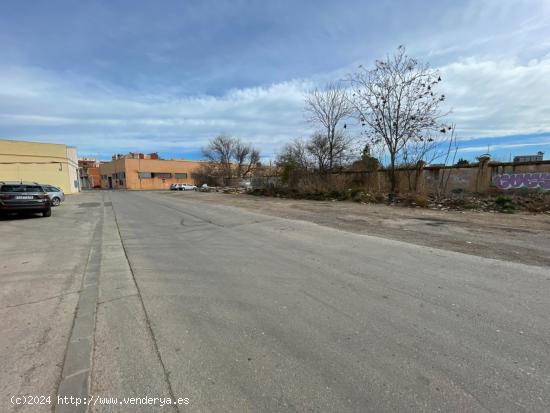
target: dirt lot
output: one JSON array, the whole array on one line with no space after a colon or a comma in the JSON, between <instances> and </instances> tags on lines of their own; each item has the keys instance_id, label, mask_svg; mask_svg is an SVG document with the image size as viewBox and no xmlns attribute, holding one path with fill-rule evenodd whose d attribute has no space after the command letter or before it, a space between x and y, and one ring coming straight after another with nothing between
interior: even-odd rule
<instances>
[{"instance_id":1,"label":"dirt lot","mask_svg":"<svg viewBox=\"0 0 550 413\"><path fill-rule=\"evenodd\" d=\"M445 211L374 204L361 204L350 202L334 202L299 200L259 197L242 194L179 192L168 192L169 196L187 198L242 208L269 215L312 222L346 231L377 236L417 244L492 258L514 261L528 264L550 266L550 215L521 213L509 214L467 211Z\"/></svg>"}]
</instances>

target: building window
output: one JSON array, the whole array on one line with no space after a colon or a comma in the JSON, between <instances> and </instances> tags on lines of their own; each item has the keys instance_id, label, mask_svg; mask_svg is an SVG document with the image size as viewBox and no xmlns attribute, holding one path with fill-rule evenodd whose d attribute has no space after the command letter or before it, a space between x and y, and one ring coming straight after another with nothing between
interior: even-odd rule
<instances>
[{"instance_id":1,"label":"building window","mask_svg":"<svg viewBox=\"0 0 550 413\"><path fill-rule=\"evenodd\" d=\"M147 179L152 178L152 173L150 172L138 172L138 175L140 179Z\"/></svg>"},{"instance_id":2,"label":"building window","mask_svg":"<svg viewBox=\"0 0 550 413\"><path fill-rule=\"evenodd\" d=\"M172 177L172 175L171 173L159 172L153 172L152 174L151 172L152 178L159 178L168 179Z\"/></svg>"},{"instance_id":3,"label":"building window","mask_svg":"<svg viewBox=\"0 0 550 413\"><path fill-rule=\"evenodd\" d=\"M187 173L175 173L175 178L178 179L187 179Z\"/></svg>"}]
</instances>

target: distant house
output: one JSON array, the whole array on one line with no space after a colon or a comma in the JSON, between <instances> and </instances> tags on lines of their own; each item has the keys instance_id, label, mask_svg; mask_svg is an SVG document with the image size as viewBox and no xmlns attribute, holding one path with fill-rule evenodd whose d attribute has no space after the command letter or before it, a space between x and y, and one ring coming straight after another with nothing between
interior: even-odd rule
<instances>
[{"instance_id":1,"label":"distant house","mask_svg":"<svg viewBox=\"0 0 550 413\"><path fill-rule=\"evenodd\" d=\"M544 153L540 151L535 155L526 155L516 156L513 158L513 162L516 163L533 162L542 161L543 159Z\"/></svg>"}]
</instances>

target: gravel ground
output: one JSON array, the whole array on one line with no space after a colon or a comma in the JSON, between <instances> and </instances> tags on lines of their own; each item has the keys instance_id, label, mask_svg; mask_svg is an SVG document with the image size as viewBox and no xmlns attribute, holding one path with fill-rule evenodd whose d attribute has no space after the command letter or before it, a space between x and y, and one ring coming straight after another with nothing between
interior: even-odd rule
<instances>
[{"instance_id":1,"label":"gravel ground","mask_svg":"<svg viewBox=\"0 0 550 413\"><path fill-rule=\"evenodd\" d=\"M236 194L189 192L168 192L175 197L182 197L238 207L264 214L312 222L317 224L355 233L366 234L485 257L536 265L550 266L550 215L522 213L508 214L468 211L445 211L374 204L359 204L351 202L330 202L259 197L242 194Z\"/></svg>"}]
</instances>

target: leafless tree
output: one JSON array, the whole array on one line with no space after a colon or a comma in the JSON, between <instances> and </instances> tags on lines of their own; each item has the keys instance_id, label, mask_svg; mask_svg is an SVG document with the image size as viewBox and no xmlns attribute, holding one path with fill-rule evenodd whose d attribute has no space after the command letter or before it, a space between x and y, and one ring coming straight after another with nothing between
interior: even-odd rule
<instances>
[{"instance_id":1,"label":"leafless tree","mask_svg":"<svg viewBox=\"0 0 550 413\"><path fill-rule=\"evenodd\" d=\"M383 143L390 158L389 169L392 193L397 190L397 182L396 167L401 153L410 141L423 141L425 137L437 133L445 133L451 129L441 121L445 114L440 109L440 105L445 99L445 95L435 92L442 79L438 72L408 56L404 47L400 46L395 53L384 60L376 60L374 69L367 69L360 66L356 72L350 76L352 91L351 101L356 111L357 117L366 129L367 134L374 144Z\"/></svg>"},{"instance_id":2,"label":"leafless tree","mask_svg":"<svg viewBox=\"0 0 550 413\"><path fill-rule=\"evenodd\" d=\"M281 167L289 166L294 169L307 170L311 167L311 161L307 149L307 144L302 138L296 138L285 145L277 157L277 165Z\"/></svg>"},{"instance_id":3,"label":"leafless tree","mask_svg":"<svg viewBox=\"0 0 550 413\"><path fill-rule=\"evenodd\" d=\"M206 148L203 148L203 156L211 163L217 165L220 171L226 179L232 179L232 170L231 163L234 153L235 140L228 136L224 135L220 135L211 140Z\"/></svg>"},{"instance_id":4,"label":"leafless tree","mask_svg":"<svg viewBox=\"0 0 550 413\"><path fill-rule=\"evenodd\" d=\"M235 140L234 145L234 157L236 165L237 171L237 176L241 178L247 176L255 166L259 163L260 159L260 154L258 150L254 148L251 144L244 144L239 140Z\"/></svg>"},{"instance_id":5,"label":"leafless tree","mask_svg":"<svg viewBox=\"0 0 550 413\"><path fill-rule=\"evenodd\" d=\"M337 84L333 83L328 85L322 90L316 89L308 93L305 100L305 110L309 121L323 131L312 138L312 141L320 166L322 162L324 170L331 170L336 166L350 146L350 139L346 137L343 131L347 125L341 125L353 112L353 108L347 95L346 90ZM325 152L322 154L318 153L321 148Z\"/></svg>"},{"instance_id":6,"label":"leafless tree","mask_svg":"<svg viewBox=\"0 0 550 413\"><path fill-rule=\"evenodd\" d=\"M221 135L209 141L208 147L203 148L203 156L209 161L213 168L211 170L216 171L222 175L225 179L230 180L235 176L239 178L247 177L260 161L260 152L250 144L245 144L239 139Z\"/></svg>"},{"instance_id":7,"label":"leafless tree","mask_svg":"<svg viewBox=\"0 0 550 413\"><path fill-rule=\"evenodd\" d=\"M307 153L311 155L315 162L318 171L322 173L330 169L329 164L329 151L330 153L329 144L329 140L326 135L318 133L312 136L310 140L307 142L306 147Z\"/></svg>"}]
</instances>

